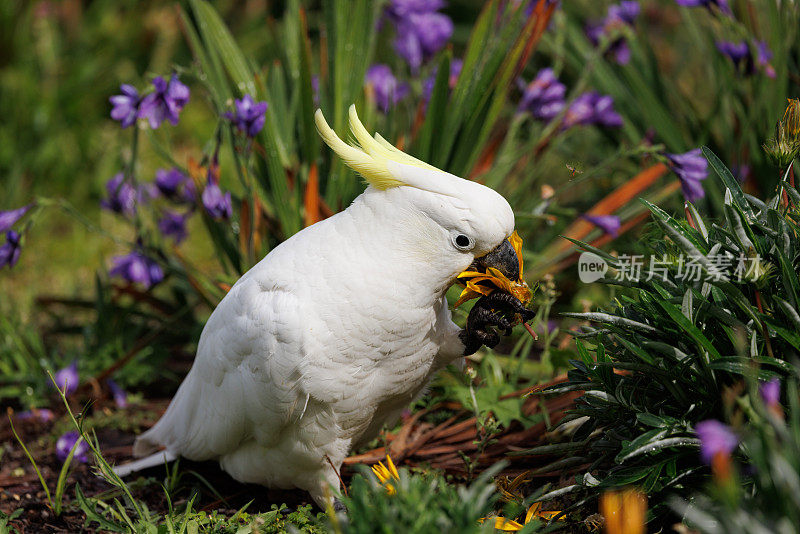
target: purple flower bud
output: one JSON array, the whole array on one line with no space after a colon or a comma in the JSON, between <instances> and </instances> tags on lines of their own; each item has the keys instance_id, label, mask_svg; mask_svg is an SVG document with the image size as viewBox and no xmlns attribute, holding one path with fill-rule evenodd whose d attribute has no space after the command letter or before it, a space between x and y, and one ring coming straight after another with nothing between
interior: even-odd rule
<instances>
[{"instance_id":1,"label":"purple flower bud","mask_svg":"<svg viewBox=\"0 0 800 534\"><path fill-rule=\"evenodd\" d=\"M549 334L555 331L559 326L557 321L553 320L547 320L549 321L539 323L534 327L534 331L538 334L544 335Z\"/></svg>"},{"instance_id":2,"label":"purple flower bud","mask_svg":"<svg viewBox=\"0 0 800 534\"><path fill-rule=\"evenodd\" d=\"M318 75L315 74L311 76L311 83L313 94L313 101L315 106L319 108L320 98L320 80Z\"/></svg>"},{"instance_id":3,"label":"purple flower bud","mask_svg":"<svg viewBox=\"0 0 800 534\"><path fill-rule=\"evenodd\" d=\"M191 212L181 214L169 211L165 211L163 217L159 220L158 225L159 230L164 236L173 238L175 243L178 244L184 240L187 236L186 221L191 214Z\"/></svg>"},{"instance_id":4,"label":"purple flower bud","mask_svg":"<svg viewBox=\"0 0 800 534\"><path fill-rule=\"evenodd\" d=\"M219 186L215 183L211 182L206 185L201 196L202 203L208 214L215 220L228 219L232 216L232 204L230 192L223 193Z\"/></svg>"},{"instance_id":5,"label":"purple flower bud","mask_svg":"<svg viewBox=\"0 0 800 534\"><path fill-rule=\"evenodd\" d=\"M756 51L757 51L756 58L756 65L763 70L766 75L770 78L776 78L776 73L774 67L770 64L773 54L768 45L765 41L755 41Z\"/></svg>"},{"instance_id":6,"label":"purple flower bud","mask_svg":"<svg viewBox=\"0 0 800 534\"><path fill-rule=\"evenodd\" d=\"M711 10L712 6L716 6L721 13L728 15L733 15L728 4L728 0L676 0L677 4L684 7L704 7Z\"/></svg>"},{"instance_id":7,"label":"purple flower bud","mask_svg":"<svg viewBox=\"0 0 800 534\"><path fill-rule=\"evenodd\" d=\"M608 8L606 20L606 24L619 23L629 25L633 25L640 12L640 6L638 1L624 0L617 5L613 5Z\"/></svg>"},{"instance_id":8,"label":"purple flower bud","mask_svg":"<svg viewBox=\"0 0 800 534\"><path fill-rule=\"evenodd\" d=\"M62 392L64 392L65 396L69 395L75 392L79 385L79 376L77 366L77 362L73 361L70 365L57 371L54 376L55 383Z\"/></svg>"},{"instance_id":9,"label":"purple flower bud","mask_svg":"<svg viewBox=\"0 0 800 534\"><path fill-rule=\"evenodd\" d=\"M168 120L175 126L178 122L179 113L188 101L190 94L188 87L181 83L175 73L168 82L161 77L156 77L152 82L155 90L143 98L139 107L138 117L147 119L151 128L155 129L159 127L164 120Z\"/></svg>"},{"instance_id":10,"label":"purple flower bud","mask_svg":"<svg viewBox=\"0 0 800 534\"><path fill-rule=\"evenodd\" d=\"M762 382L759 387L759 392L762 399L767 406L771 407L778 406L780 401L781 384L779 378L776 377L766 382Z\"/></svg>"},{"instance_id":11,"label":"purple flower bud","mask_svg":"<svg viewBox=\"0 0 800 534\"><path fill-rule=\"evenodd\" d=\"M538 72L536 78L525 87L518 109L529 111L534 118L544 121L550 121L564 109L566 88L555 76L553 70L547 67Z\"/></svg>"},{"instance_id":12,"label":"purple flower bud","mask_svg":"<svg viewBox=\"0 0 800 534\"><path fill-rule=\"evenodd\" d=\"M752 74L753 70L753 58L746 41L735 42L723 41L717 41L716 45L719 51L731 59L737 69L742 66L746 75Z\"/></svg>"},{"instance_id":13,"label":"purple flower bud","mask_svg":"<svg viewBox=\"0 0 800 534\"><path fill-rule=\"evenodd\" d=\"M249 137L253 138L261 131L265 123L266 115L268 104L264 101L256 103L248 93L240 100L234 100L236 110L235 113L228 112L223 115L235 124L239 130L243 132Z\"/></svg>"},{"instance_id":14,"label":"purple flower bud","mask_svg":"<svg viewBox=\"0 0 800 534\"><path fill-rule=\"evenodd\" d=\"M196 192L194 182L177 168L173 168L169 170L160 169L156 171L155 185L161 193L168 199L180 204L194 204Z\"/></svg>"},{"instance_id":15,"label":"purple flower bud","mask_svg":"<svg viewBox=\"0 0 800 534\"><path fill-rule=\"evenodd\" d=\"M463 66L463 61L457 58L450 61L450 73L448 81L448 85L451 90L454 88L457 83L459 77ZM438 66L436 66L429 77L423 82L423 97L426 102L430 99L435 84L435 80L438 72Z\"/></svg>"},{"instance_id":16,"label":"purple flower bud","mask_svg":"<svg viewBox=\"0 0 800 534\"><path fill-rule=\"evenodd\" d=\"M622 117L614 110L613 106L614 102L612 97L607 95L597 97L594 103L594 122L603 126L610 127L621 127L623 123Z\"/></svg>"},{"instance_id":17,"label":"purple flower bud","mask_svg":"<svg viewBox=\"0 0 800 534\"><path fill-rule=\"evenodd\" d=\"M738 165L736 164L732 164L730 169L732 174L740 183L744 183L751 174L751 167L747 164L742 164Z\"/></svg>"},{"instance_id":18,"label":"purple flower bud","mask_svg":"<svg viewBox=\"0 0 800 534\"><path fill-rule=\"evenodd\" d=\"M395 52L407 62L415 74L423 62L423 56L421 44L418 38L408 24L398 25L397 34L393 44Z\"/></svg>"},{"instance_id":19,"label":"purple flower bud","mask_svg":"<svg viewBox=\"0 0 800 534\"><path fill-rule=\"evenodd\" d=\"M377 64L372 66L367 70L365 78L366 84L372 88L375 100L379 108L384 112L388 112L388 109L407 96L409 92L409 86L405 83L399 83L388 66L383 64Z\"/></svg>"},{"instance_id":20,"label":"purple flower bud","mask_svg":"<svg viewBox=\"0 0 800 534\"><path fill-rule=\"evenodd\" d=\"M445 6L444 0L392 0L387 7L388 14L394 18L404 18L414 13L421 13L437 11Z\"/></svg>"},{"instance_id":21,"label":"purple flower bud","mask_svg":"<svg viewBox=\"0 0 800 534\"><path fill-rule=\"evenodd\" d=\"M424 57L430 57L440 50L445 46L452 35L453 31L453 23L451 19L444 14L430 12L432 13L412 14L409 16L408 20L420 42Z\"/></svg>"},{"instance_id":22,"label":"purple flower bud","mask_svg":"<svg viewBox=\"0 0 800 534\"><path fill-rule=\"evenodd\" d=\"M41 422L48 422L54 419L54 415L52 411L46 408L40 409L33 408L35 409L20 412L14 415L18 420L26 420L37 419Z\"/></svg>"},{"instance_id":23,"label":"purple flower bud","mask_svg":"<svg viewBox=\"0 0 800 534\"><path fill-rule=\"evenodd\" d=\"M69 431L58 438L56 445L56 455L61 462L65 462L70 452L80 438L80 434L76 431ZM73 460L83 463L87 463L88 459L89 445L84 441L82 440L77 446L73 456Z\"/></svg>"},{"instance_id":24,"label":"purple flower bud","mask_svg":"<svg viewBox=\"0 0 800 534\"><path fill-rule=\"evenodd\" d=\"M615 237L618 235L618 232L621 225L620 218L614 215L582 215L581 217L601 229L602 231Z\"/></svg>"},{"instance_id":25,"label":"purple flower bud","mask_svg":"<svg viewBox=\"0 0 800 534\"><path fill-rule=\"evenodd\" d=\"M395 50L401 57L405 59L414 73L418 70L423 61L429 58L444 47L452 35L453 31L453 24L451 19L445 15L437 12L445 3L441 1L409 0L393 0L386 10L386 18L390 20L396 29L396 37L394 43Z\"/></svg>"},{"instance_id":26,"label":"purple flower bud","mask_svg":"<svg viewBox=\"0 0 800 534\"><path fill-rule=\"evenodd\" d=\"M617 127L622 126L622 118L613 108L613 100L611 96L598 94L597 92L591 91L580 95L574 100L567 110L562 128L566 129L576 125L582 125L597 124L609 127Z\"/></svg>"},{"instance_id":27,"label":"purple flower bud","mask_svg":"<svg viewBox=\"0 0 800 534\"><path fill-rule=\"evenodd\" d=\"M164 196L168 198L174 198L177 194L180 187L187 178L180 170L176 168L169 169L171 170L159 169L156 172L155 184Z\"/></svg>"},{"instance_id":28,"label":"purple flower bud","mask_svg":"<svg viewBox=\"0 0 800 534\"><path fill-rule=\"evenodd\" d=\"M127 408L127 395L125 391L114 381L112 379L108 379L106 383L111 391L113 397L116 405L119 408Z\"/></svg>"},{"instance_id":29,"label":"purple flower bud","mask_svg":"<svg viewBox=\"0 0 800 534\"><path fill-rule=\"evenodd\" d=\"M6 232L29 211L33 204L30 204L14 210L4 211L0 212L0 233Z\"/></svg>"},{"instance_id":30,"label":"purple flower bud","mask_svg":"<svg viewBox=\"0 0 800 534\"><path fill-rule=\"evenodd\" d=\"M130 217L135 214L138 194L136 188L126 181L123 173L118 173L108 180L106 187L108 198L101 200L101 206L115 213Z\"/></svg>"},{"instance_id":31,"label":"purple flower bud","mask_svg":"<svg viewBox=\"0 0 800 534\"><path fill-rule=\"evenodd\" d=\"M711 464L713 458L718 454L730 455L737 447L739 440L729 427L716 420L707 420L697 423L695 426L696 433L701 442L700 449L701 457L706 464Z\"/></svg>"},{"instance_id":32,"label":"purple flower bud","mask_svg":"<svg viewBox=\"0 0 800 534\"><path fill-rule=\"evenodd\" d=\"M708 161L703 157L700 149L695 149L681 154L665 154L670 163L670 167L680 179L683 193L685 198L690 202L694 202L706 195L700 182L706 178L708 174Z\"/></svg>"},{"instance_id":33,"label":"purple flower bud","mask_svg":"<svg viewBox=\"0 0 800 534\"><path fill-rule=\"evenodd\" d=\"M132 283L139 283L148 289L162 281L164 277L164 273L159 264L136 250L128 255L113 257L113 268L109 271L111 276L117 276Z\"/></svg>"},{"instance_id":34,"label":"purple flower bud","mask_svg":"<svg viewBox=\"0 0 800 534\"><path fill-rule=\"evenodd\" d=\"M109 100L113 107L110 115L113 120L120 121L122 128L126 128L135 123L139 109L140 99L139 94L135 87L124 83L120 88L122 94L111 96Z\"/></svg>"},{"instance_id":35,"label":"purple flower bud","mask_svg":"<svg viewBox=\"0 0 800 534\"><path fill-rule=\"evenodd\" d=\"M618 26L632 26L638 16L640 11L639 2L623 0L620 4L609 6L606 18L600 22L587 25L585 31L587 37L594 46L598 46L602 38ZM627 64L630 60L630 56L631 52L626 39L623 37L618 37L613 42L609 43L607 48L606 53L614 57L617 63L622 64Z\"/></svg>"},{"instance_id":36,"label":"purple flower bud","mask_svg":"<svg viewBox=\"0 0 800 534\"><path fill-rule=\"evenodd\" d=\"M604 34L604 24L601 22L596 22L594 23L590 23L585 26L584 31L587 38L594 46L599 46L600 41Z\"/></svg>"},{"instance_id":37,"label":"purple flower bud","mask_svg":"<svg viewBox=\"0 0 800 534\"><path fill-rule=\"evenodd\" d=\"M0 246L0 269L8 265L10 269L15 266L19 259L21 252L21 236L16 232L10 229L6 234L6 243Z\"/></svg>"}]
</instances>

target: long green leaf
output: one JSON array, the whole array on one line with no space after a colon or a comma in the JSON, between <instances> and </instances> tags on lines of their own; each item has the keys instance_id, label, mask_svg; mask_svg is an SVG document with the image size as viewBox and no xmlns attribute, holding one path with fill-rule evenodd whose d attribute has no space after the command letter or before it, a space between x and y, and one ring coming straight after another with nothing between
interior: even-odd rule
<instances>
[{"instance_id":1,"label":"long green leaf","mask_svg":"<svg viewBox=\"0 0 800 534\"><path fill-rule=\"evenodd\" d=\"M738 182L733 176L731 172L707 146L702 146L702 153L716 173L720 178L725 186L731 193L736 204L746 215L749 219L754 220L755 216L750 205L747 201L743 192Z\"/></svg>"}]
</instances>

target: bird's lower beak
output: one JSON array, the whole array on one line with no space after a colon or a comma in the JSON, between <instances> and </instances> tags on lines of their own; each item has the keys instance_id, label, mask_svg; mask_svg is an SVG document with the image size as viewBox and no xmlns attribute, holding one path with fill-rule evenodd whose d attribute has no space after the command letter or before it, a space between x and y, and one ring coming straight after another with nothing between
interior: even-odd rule
<instances>
[{"instance_id":1,"label":"bird's lower beak","mask_svg":"<svg viewBox=\"0 0 800 534\"><path fill-rule=\"evenodd\" d=\"M520 261L515 250L509 240L505 239L500 245L490 252L482 257L475 259L474 264L484 267L484 270L489 267L497 269L511 281L517 281L520 277Z\"/></svg>"}]
</instances>

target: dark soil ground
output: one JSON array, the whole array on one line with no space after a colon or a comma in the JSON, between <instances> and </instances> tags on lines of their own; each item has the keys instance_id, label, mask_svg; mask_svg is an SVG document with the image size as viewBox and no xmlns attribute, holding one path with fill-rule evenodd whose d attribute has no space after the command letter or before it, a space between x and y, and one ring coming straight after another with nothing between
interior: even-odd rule
<instances>
[{"instance_id":1,"label":"dark soil ground","mask_svg":"<svg viewBox=\"0 0 800 534\"><path fill-rule=\"evenodd\" d=\"M441 469L459 480L465 480L501 459L508 459L506 452L538 445L553 437L547 435L548 428L559 420L572 405L574 393L549 398L543 402L535 395L527 396L527 389L509 395L526 396L522 411L530 417L538 418L539 422L525 429L515 422L492 440L492 444L479 452L476 420L472 413L454 402L442 403L408 416L394 433L385 433L369 448L347 459L340 473L346 485L358 464L373 464L390 454L399 465ZM0 511L8 514L23 510L10 524L22 533L65 532L97 532L96 524L86 526L86 515L73 503L76 483L85 495L113 502L115 489L94 472L94 467L73 461L64 494L64 510L57 518L48 505L46 496L33 466L14 437L7 416L0 419ZM307 493L299 490L271 490L261 486L237 482L221 470L217 462L191 462L181 458L177 479L169 479L163 466L147 469L127 478L134 497L144 502L152 513L165 514L170 507L162 484L169 487L173 508L181 511L192 494L196 495L193 510L216 511L229 517L247 504L249 513L269 512L273 505L284 503L291 509L313 502ZM168 405L169 399L146 400L121 409L101 394L98 401L86 406L75 404L71 406L73 413L86 412L85 428L94 430L105 458L113 465L132 461L131 449L135 436L154 424ZM63 407L49 422L31 418L23 420L9 412L18 433L38 465L53 495L62 464L56 455L56 441L60 435L75 428ZM534 484L564 482L570 471L547 472L537 469L551 462L551 458L538 456L529 458L517 457L502 474L507 481L522 473L530 473ZM470 457L477 470L467 475L463 454ZM551 384L564 379L558 376Z\"/></svg>"},{"instance_id":2,"label":"dark soil ground","mask_svg":"<svg viewBox=\"0 0 800 534\"><path fill-rule=\"evenodd\" d=\"M108 495L114 489L97 475L90 465L74 462L67 480L64 510L57 518L47 504L47 498L34 468L12 434L7 418L3 417L0 423L0 511L10 514L19 509L23 512L9 525L24 533L71 533L96 532L94 527L84 525L87 516L73 504L76 483L87 497ZM305 492L272 490L257 485L243 484L234 480L220 469L217 462L192 462L181 459L180 464L180 478L177 491L173 493L173 507L180 510L194 490L199 494L194 503L194 510L216 510L223 514L231 515L252 500L247 510L252 513L270 511L272 504L284 503L291 508L313 502ZM37 463L53 495L62 464L55 453L55 442L59 434L72 429L67 425L66 413L49 422L42 422L37 419L19 420L14 417L14 426ZM142 471L125 480L140 478L140 482L131 484L134 496L144 501L152 512L163 513L169 509L162 484L166 478L165 467L159 466ZM105 458L113 465L129 461L137 428L120 429L106 426L95 429ZM113 408L118 414L146 427L155 422L157 416L165 408L168 401L157 401L120 410ZM97 418L101 421L114 423L114 419ZM111 408L107 406L100 410L108 412Z\"/></svg>"}]
</instances>

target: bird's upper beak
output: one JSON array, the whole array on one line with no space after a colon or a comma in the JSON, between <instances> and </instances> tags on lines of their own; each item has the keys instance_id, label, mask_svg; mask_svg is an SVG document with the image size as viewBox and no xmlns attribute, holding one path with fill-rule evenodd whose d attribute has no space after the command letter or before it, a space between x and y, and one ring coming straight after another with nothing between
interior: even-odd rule
<instances>
[{"instance_id":1,"label":"bird's upper beak","mask_svg":"<svg viewBox=\"0 0 800 534\"><path fill-rule=\"evenodd\" d=\"M494 249L482 257L475 259L468 269L457 276L457 282L465 286L454 307L473 298L488 295L496 289L509 293L524 304L530 303L533 294L523 278L522 240L515 231L510 237L504 240Z\"/></svg>"},{"instance_id":2,"label":"bird's upper beak","mask_svg":"<svg viewBox=\"0 0 800 534\"><path fill-rule=\"evenodd\" d=\"M504 239L500 245L484 256L475 259L472 266L482 266L484 272L490 267L497 269L511 281L516 281L520 279L520 260L514 248L508 239ZM472 268L469 270L478 270Z\"/></svg>"}]
</instances>

